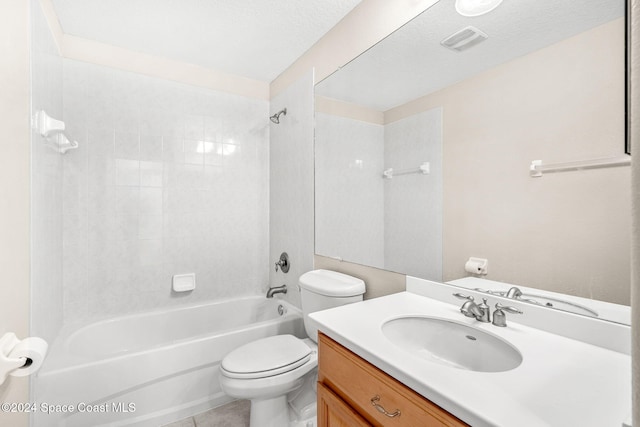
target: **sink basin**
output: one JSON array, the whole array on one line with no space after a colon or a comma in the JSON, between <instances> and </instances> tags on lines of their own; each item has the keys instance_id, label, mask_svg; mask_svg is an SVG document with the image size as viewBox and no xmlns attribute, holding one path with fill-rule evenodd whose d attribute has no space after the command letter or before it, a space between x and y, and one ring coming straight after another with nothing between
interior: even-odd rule
<instances>
[{"instance_id":1,"label":"sink basin","mask_svg":"<svg viewBox=\"0 0 640 427\"><path fill-rule=\"evenodd\" d=\"M522 361L522 355L516 348L506 341L494 335L464 324L450 320L431 317L412 316L398 318L387 321L381 326L384 336L395 345L417 356L429 361L460 369L483 372L501 372L513 369L520 365Z\"/></svg>"}]
</instances>

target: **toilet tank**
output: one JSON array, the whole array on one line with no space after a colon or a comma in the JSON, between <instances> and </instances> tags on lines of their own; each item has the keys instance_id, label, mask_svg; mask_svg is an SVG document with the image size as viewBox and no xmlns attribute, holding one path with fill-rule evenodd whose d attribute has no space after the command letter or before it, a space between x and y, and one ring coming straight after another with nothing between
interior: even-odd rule
<instances>
[{"instance_id":1,"label":"toilet tank","mask_svg":"<svg viewBox=\"0 0 640 427\"><path fill-rule=\"evenodd\" d=\"M301 303L304 320L305 329L309 337L315 342L317 342L317 328L312 325L308 318L309 314L317 311L352 303L362 301L366 288L363 280L345 274L332 271L319 269L307 272L300 276L299 282L301 293Z\"/></svg>"}]
</instances>

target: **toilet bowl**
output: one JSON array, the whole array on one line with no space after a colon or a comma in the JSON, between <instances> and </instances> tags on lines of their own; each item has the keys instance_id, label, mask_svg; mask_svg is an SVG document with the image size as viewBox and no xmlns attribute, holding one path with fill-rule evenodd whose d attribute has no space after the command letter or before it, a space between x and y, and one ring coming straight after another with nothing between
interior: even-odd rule
<instances>
[{"instance_id":1,"label":"toilet bowl","mask_svg":"<svg viewBox=\"0 0 640 427\"><path fill-rule=\"evenodd\" d=\"M308 373L314 375L317 365L317 345L309 339L300 339L292 335L277 335L252 342L238 348L226 356L221 365L220 385L227 395L235 398L251 400L250 426L281 427L289 425L289 411L288 394L302 386Z\"/></svg>"},{"instance_id":2,"label":"toilet bowl","mask_svg":"<svg viewBox=\"0 0 640 427\"><path fill-rule=\"evenodd\" d=\"M305 329L309 337L303 339L290 335L276 335L248 343L234 350L224 357L220 367L220 384L225 393L234 398L251 400L250 427L290 427L292 413L302 413L315 416L315 410L310 412L306 406L303 410L287 400L306 383L309 388L314 387L315 382L308 378L317 374L317 330L308 320L308 313L359 301L361 301L366 288L362 280L341 273L325 270L315 270L304 274L300 278L301 299ZM316 399L309 397L310 391L298 393L299 401L309 407ZM315 425L315 420L311 420L309 425Z\"/></svg>"}]
</instances>

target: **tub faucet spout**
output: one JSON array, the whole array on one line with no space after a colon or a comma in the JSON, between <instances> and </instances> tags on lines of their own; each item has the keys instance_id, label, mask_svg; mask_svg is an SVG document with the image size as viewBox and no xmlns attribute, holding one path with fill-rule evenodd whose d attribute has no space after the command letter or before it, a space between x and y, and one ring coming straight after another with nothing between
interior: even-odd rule
<instances>
[{"instance_id":1,"label":"tub faucet spout","mask_svg":"<svg viewBox=\"0 0 640 427\"><path fill-rule=\"evenodd\" d=\"M266 295L267 298L273 298L274 295L280 293L285 294L287 293L287 289L286 285L282 285L282 286L273 287L269 287L269 288Z\"/></svg>"}]
</instances>

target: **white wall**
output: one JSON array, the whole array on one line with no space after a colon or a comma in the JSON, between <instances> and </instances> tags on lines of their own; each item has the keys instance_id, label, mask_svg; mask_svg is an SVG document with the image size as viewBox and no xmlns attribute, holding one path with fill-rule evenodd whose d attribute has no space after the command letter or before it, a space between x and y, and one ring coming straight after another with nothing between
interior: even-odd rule
<instances>
[{"instance_id":1,"label":"white wall","mask_svg":"<svg viewBox=\"0 0 640 427\"><path fill-rule=\"evenodd\" d=\"M65 322L240 295L257 294L266 285L268 256L268 102L65 59L64 64L64 114L71 136L78 139L81 147L64 155L64 300ZM171 292L172 275L196 272L197 288L194 292L179 294Z\"/></svg>"},{"instance_id":2,"label":"white wall","mask_svg":"<svg viewBox=\"0 0 640 427\"><path fill-rule=\"evenodd\" d=\"M21 338L29 335L29 269L30 255L29 241L30 181L29 166L30 156L29 107L30 92L29 87L29 2L22 0L3 0L0 5L0 85L2 92L0 99L0 114L3 126L3 137L0 141L2 152L0 159L0 198L2 205L0 212L0 267L3 277L0 287L0 334L13 331ZM28 402L29 379L10 377L0 388L0 402ZM28 426L28 414L0 412L0 425L19 427Z\"/></svg>"},{"instance_id":3,"label":"white wall","mask_svg":"<svg viewBox=\"0 0 640 427\"><path fill-rule=\"evenodd\" d=\"M287 114L280 117L280 124L270 124L270 153L269 168L270 172L269 239L270 248L269 263L270 267L269 282L271 286L288 285L286 299L299 306L300 298L297 287L299 275L313 269L314 241L314 161L313 138L314 126L313 71L310 70L270 101L270 115L287 107ZM279 258L281 252L288 252L291 268L288 273L275 272L274 264Z\"/></svg>"},{"instance_id":4,"label":"white wall","mask_svg":"<svg viewBox=\"0 0 640 427\"><path fill-rule=\"evenodd\" d=\"M316 213L315 230L315 253L327 256L339 257L356 263L379 266L384 266L384 184L381 176L384 165L384 129L382 125L316 112L315 141L315 195Z\"/></svg>"},{"instance_id":5,"label":"white wall","mask_svg":"<svg viewBox=\"0 0 640 427\"><path fill-rule=\"evenodd\" d=\"M635 153L632 157L632 186L631 190L632 208L632 221L631 246L632 250L631 277L632 336L632 372L633 394L632 399L633 415L633 425L640 425L640 266L640 157ZM640 144L640 0L632 0L629 5L631 29L630 42L630 91L629 96L630 136L634 153L638 151Z\"/></svg>"}]
</instances>

